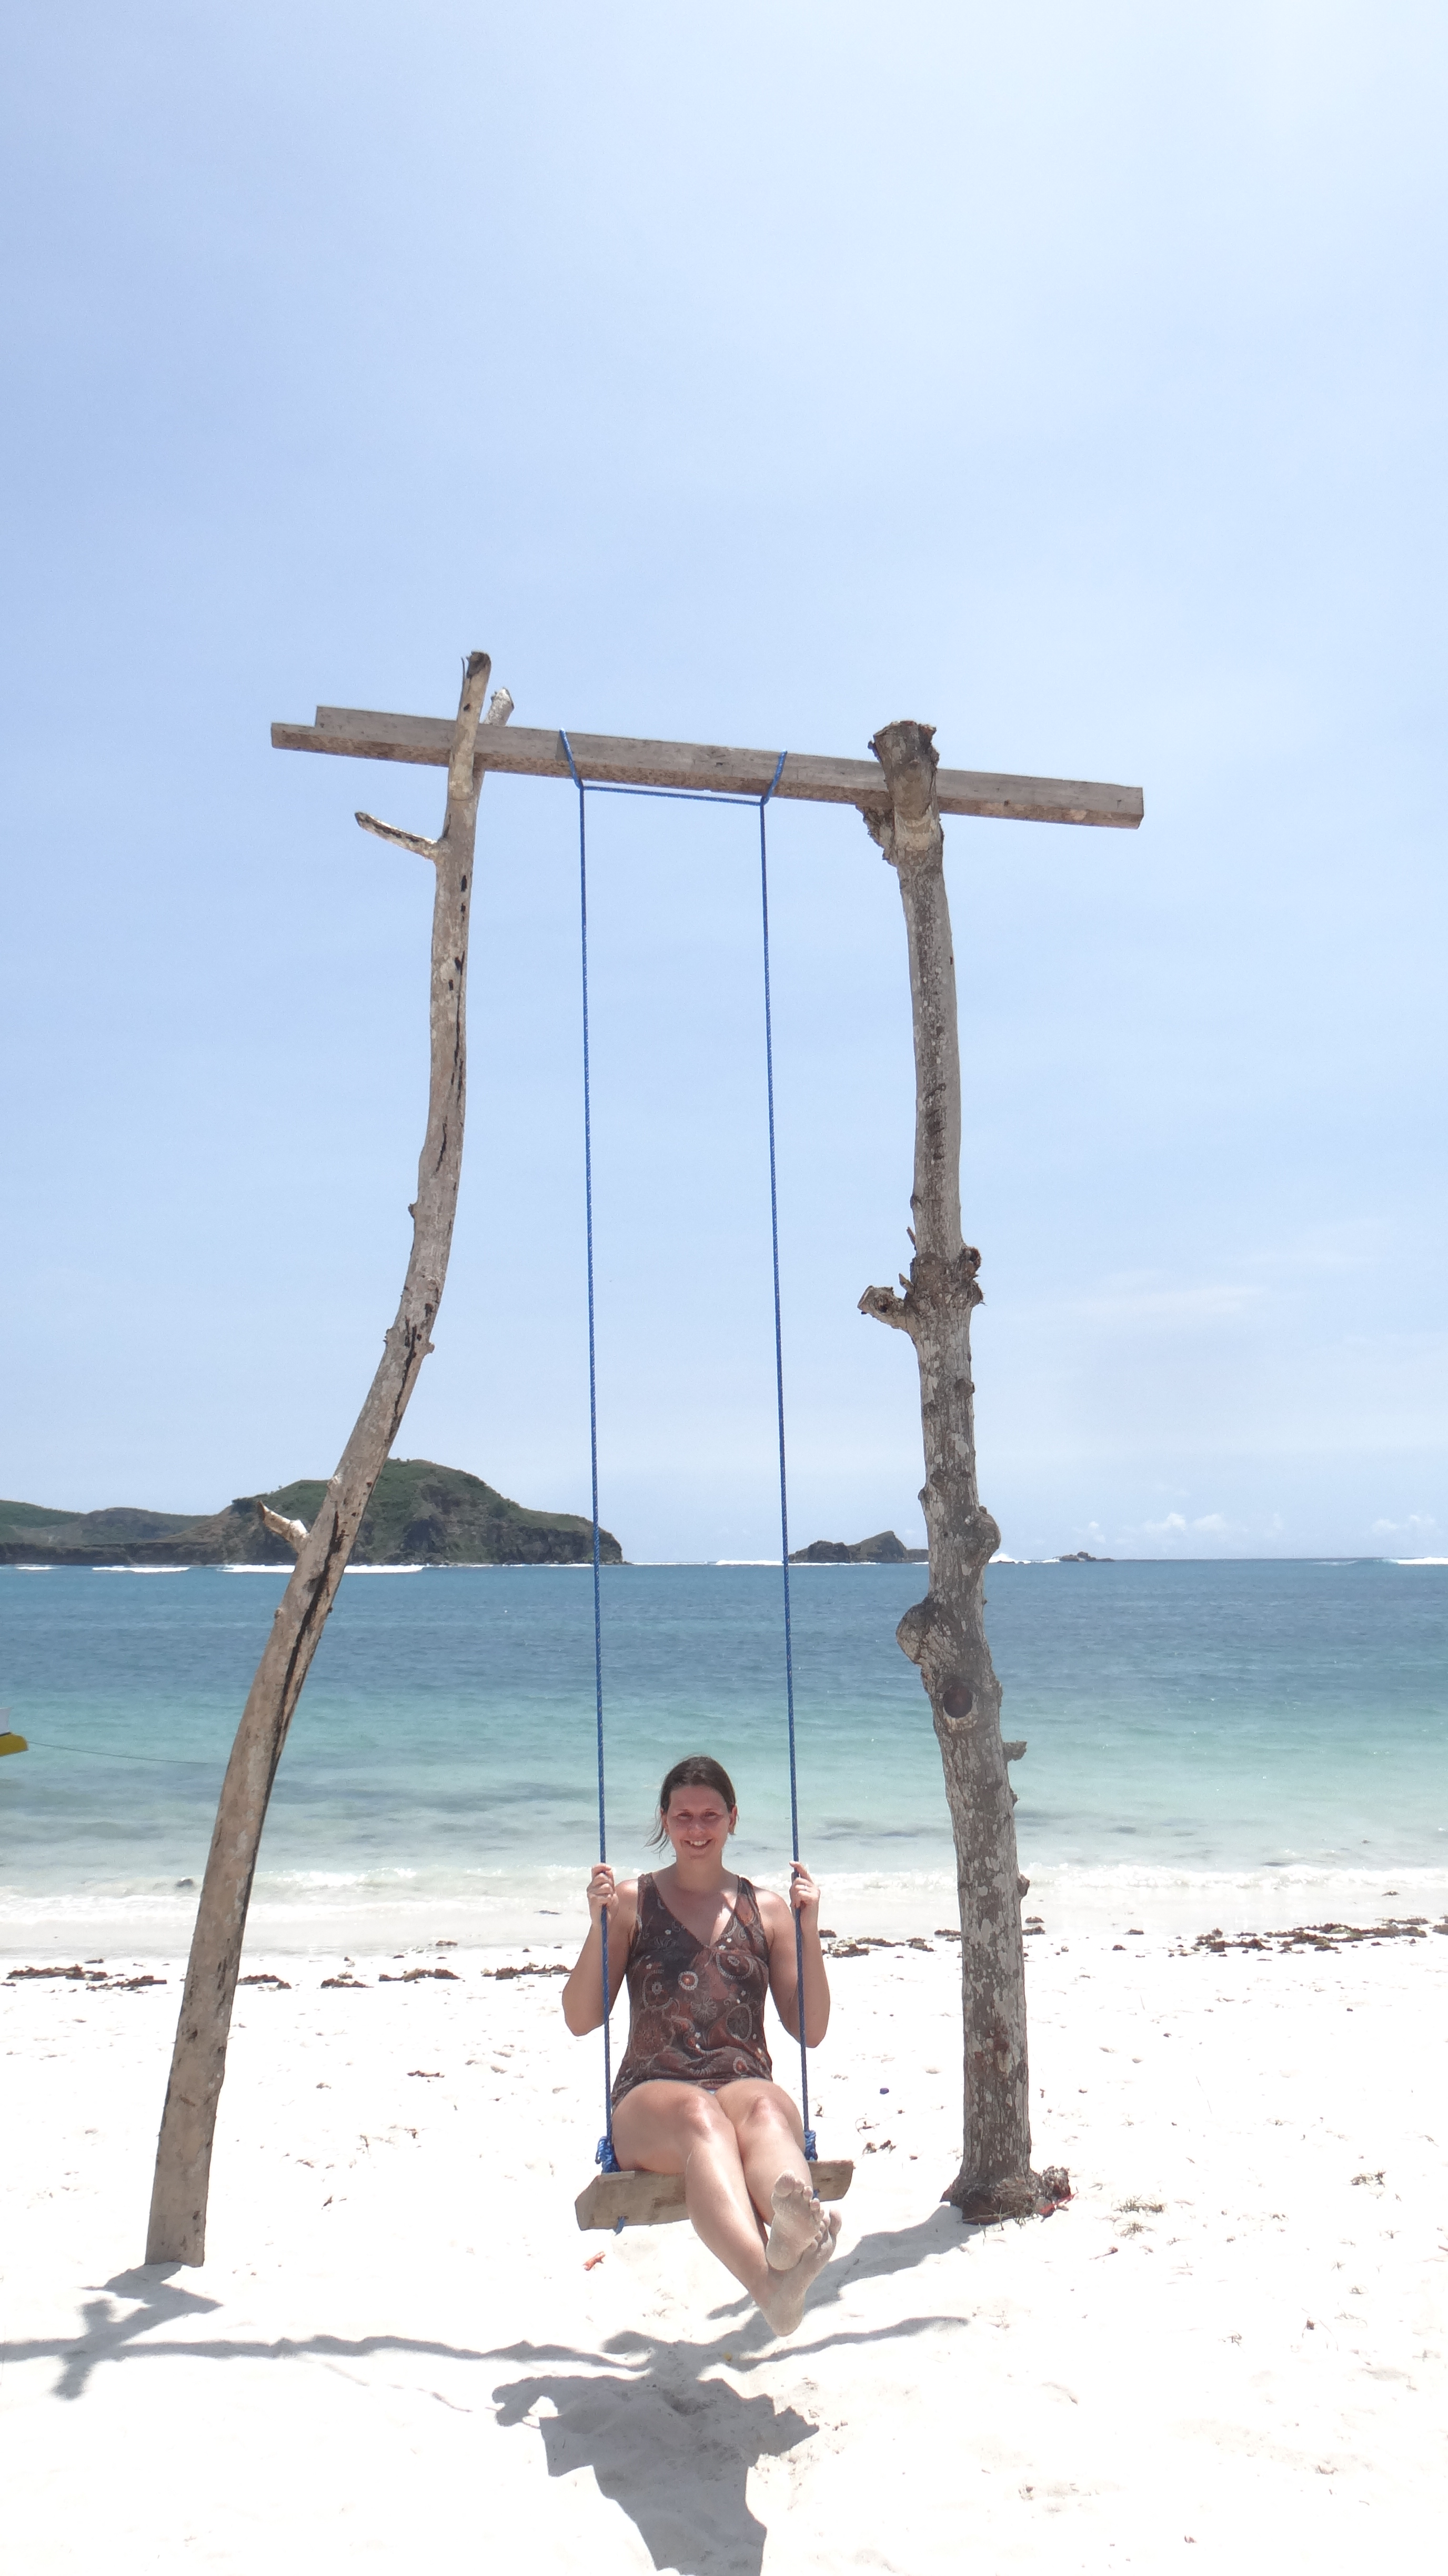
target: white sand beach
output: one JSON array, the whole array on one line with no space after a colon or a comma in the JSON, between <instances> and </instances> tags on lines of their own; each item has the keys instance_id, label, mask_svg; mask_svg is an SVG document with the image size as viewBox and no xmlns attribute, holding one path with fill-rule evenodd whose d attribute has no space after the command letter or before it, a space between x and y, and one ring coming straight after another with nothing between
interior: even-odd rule
<instances>
[{"instance_id":1,"label":"white sand beach","mask_svg":"<svg viewBox=\"0 0 1448 2576\"><path fill-rule=\"evenodd\" d=\"M3 2422L7 2561L26 2572L206 2568L232 2576L525 2566L539 2576L777 2576L859 2570L1353 2569L1422 2548L1438 2518L1447 2350L1448 1937L1312 1951L1214 1951L1122 1925L1031 1941L1036 2159L1069 2165L1078 2197L1051 2219L973 2230L937 2204L959 2150L959 2046L953 1949L881 1948L834 1966L835 2022L818 2064L821 2152L857 2157L841 2246L791 2343L778 2343L684 2226L583 2237L573 2219L598 2130L598 2049L563 2032L555 1978L486 1973L558 1954L415 1952L400 1961L248 1960L288 1981L242 1991L222 2109L205 2268L140 2268L152 2152L179 1991L176 1963L150 1963L155 1987L11 1977L0 1982L6 2102Z\"/></svg>"}]
</instances>

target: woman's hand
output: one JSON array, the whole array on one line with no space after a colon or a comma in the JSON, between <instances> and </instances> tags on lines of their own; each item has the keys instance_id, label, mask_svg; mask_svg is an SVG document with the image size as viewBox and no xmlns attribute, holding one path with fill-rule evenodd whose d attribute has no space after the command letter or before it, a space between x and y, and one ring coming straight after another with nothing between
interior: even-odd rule
<instances>
[{"instance_id":1,"label":"woman's hand","mask_svg":"<svg viewBox=\"0 0 1448 2576\"><path fill-rule=\"evenodd\" d=\"M563 1989L562 2008L569 2031L580 2037L598 2028L604 2020L605 2006L602 1971L604 1951L609 1951L609 2001L617 1994L625 1976L635 1921L635 1888L629 1880L618 1886L613 1869L601 1860L592 1871L586 1891L590 1920L589 1933Z\"/></svg>"},{"instance_id":2,"label":"woman's hand","mask_svg":"<svg viewBox=\"0 0 1448 2576\"><path fill-rule=\"evenodd\" d=\"M803 1862L794 1862L792 1866L790 1897L791 1904L802 1919L802 1930L817 1931L821 1892Z\"/></svg>"},{"instance_id":3,"label":"woman's hand","mask_svg":"<svg viewBox=\"0 0 1448 2576\"><path fill-rule=\"evenodd\" d=\"M592 1924L596 1926L606 1913L611 1918L617 1906L617 1890L614 1871L610 1865L601 1862L594 1867L587 1889L587 1900Z\"/></svg>"},{"instance_id":4,"label":"woman's hand","mask_svg":"<svg viewBox=\"0 0 1448 2576\"><path fill-rule=\"evenodd\" d=\"M789 1898L796 1930L781 1939L777 1933L771 1951L771 1983L775 2004L786 2031L796 2039L803 2030L808 2047L819 2047L825 2036L831 2014L826 1962L820 1945L818 1917L822 1893L802 1861L792 1864ZM796 1960L802 1968L802 1978L797 1981Z\"/></svg>"}]
</instances>

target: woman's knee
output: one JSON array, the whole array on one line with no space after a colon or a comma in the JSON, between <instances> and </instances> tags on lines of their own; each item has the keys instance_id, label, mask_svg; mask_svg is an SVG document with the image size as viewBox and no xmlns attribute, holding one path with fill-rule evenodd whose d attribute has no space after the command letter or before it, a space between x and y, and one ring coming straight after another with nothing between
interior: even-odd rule
<instances>
[{"instance_id":1,"label":"woman's knee","mask_svg":"<svg viewBox=\"0 0 1448 2576\"><path fill-rule=\"evenodd\" d=\"M740 2130L761 2134L786 2134L796 2141L802 2132L797 2109L790 2096L780 2086L770 2085L751 2097L741 2108L737 2123Z\"/></svg>"},{"instance_id":2,"label":"woman's knee","mask_svg":"<svg viewBox=\"0 0 1448 2576\"><path fill-rule=\"evenodd\" d=\"M674 2126L691 2147L705 2141L727 2139L733 2135L731 2125L712 2094L693 2087L681 2088L682 2098L673 2111Z\"/></svg>"}]
</instances>

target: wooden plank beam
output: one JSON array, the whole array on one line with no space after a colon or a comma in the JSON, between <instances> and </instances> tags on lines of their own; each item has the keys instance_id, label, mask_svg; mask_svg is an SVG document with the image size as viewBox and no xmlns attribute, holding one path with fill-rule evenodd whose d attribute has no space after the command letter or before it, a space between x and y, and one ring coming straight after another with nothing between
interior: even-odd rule
<instances>
[{"instance_id":1,"label":"wooden plank beam","mask_svg":"<svg viewBox=\"0 0 1448 2576\"><path fill-rule=\"evenodd\" d=\"M762 797L774 776L778 752L581 734L569 736L582 778L601 785L662 787L745 797ZM1143 820L1143 796L1139 787L947 769L941 767L936 778L940 813L1133 829ZM313 726L277 723L270 728L273 747L446 767L454 728L448 720L320 706ZM775 792L782 799L852 805L885 814L889 794L878 762L790 752ZM479 730L476 770L561 779L571 776L559 732L508 725Z\"/></svg>"},{"instance_id":2,"label":"wooden plank beam","mask_svg":"<svg viewBox=\"0 0 1448 2576\"><path fill-rule=\"evenodd\" d=\"M636 2170L597 2175L574 2202L579 2230L613 2230L620 2220L637 2226L681 2221L687 2216L683 2175L665 2175ZM817 2195L822 2201L837 2201L847 2195L853 2175L853 2163L847 2160L821 2160L810 2167Z\"/></svg>"}]
</instances>

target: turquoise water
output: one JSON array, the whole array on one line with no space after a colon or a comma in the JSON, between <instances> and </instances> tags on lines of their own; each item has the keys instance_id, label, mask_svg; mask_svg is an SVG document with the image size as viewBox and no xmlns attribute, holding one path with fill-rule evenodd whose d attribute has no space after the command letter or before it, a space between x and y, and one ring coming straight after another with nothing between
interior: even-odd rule
<instances>
[{"instance_id":1,"label":"turquoise water","mask_svg":"<svg viewBox=\"0 0 1448 2576\"><path fill-rule=\"evenodd\" d=\"M1448 1568L1365 1563L997 1565L989 1577L991 1639L1006 1691L1005 1730L1030 1742L1015 1778L1022 1862L1040 1891L1111 1889L1137 1913L1163 1888L1427 1885L1422 1873L1448 1873ZM578 1881L595 1849L591 1581L581 1569L477 1569L347 1578L303 1697L272 1800L252 1933L275 1946L389 1947L417 1937L572 1937ZM283 1576L199 1570L167 1575L0 1571L0 1700L33 1749L0 1764L0 1939L12 1950L47 1936L174 1949L185 1938L225 1755ZM856 1929L949 1920L954 1874L936 1750L919 1681L893 1642L895 1620L922 1588L922 1568L805 1569L793 1584L804 1852ZM740 1864L766 1878L779 1871L787 1845L779 1572L771 1568L624 1567L604 1576L612 1858L639 1862L662 1769L683 1750L711 1749L733 1773L741 1800Z\"/></svg>"}]
</instances>

